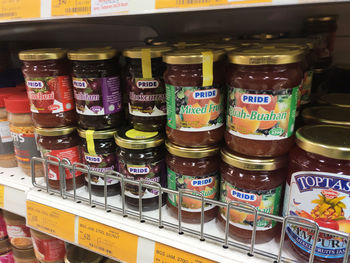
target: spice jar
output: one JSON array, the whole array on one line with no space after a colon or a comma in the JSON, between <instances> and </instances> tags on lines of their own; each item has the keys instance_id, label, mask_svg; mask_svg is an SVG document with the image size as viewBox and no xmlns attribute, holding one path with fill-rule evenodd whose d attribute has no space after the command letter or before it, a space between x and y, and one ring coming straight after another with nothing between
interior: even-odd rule
<instances>
[{"instance_id":1,"label":"spice jar","mask_svg":"<svg viewBox=\"0 0 350 263\"><path fill-rule=\"evenodd\" d=\"M318 100L318 104L323 105L328 105L333 106L350 108L350 94L344 93L330 93L320 97Z\"/></svg>"},{"instance_id":2,"label":"spice jar","mask_svg":"<svg viewBox=\"0 0 350 263\"><path fill-rule=\"evenodd\" d=\"M5 220L7 227L7 231L8 235L11 245L19 249L24 249L31 248L32 244L30 232L29 228L26 225L26 219L23 217L4 210L3 211L3 212Z\"/></svg>"},{"instance_id":3,"label":"spice jar","mask_svg":"<svg viewBox=\"0 0 350 263\"><path fill-rule=\"evenodd\" d=\"M90 167L91 171L95 171L103 173L105 172L117 170L116 145L114 139L115 130L109 130L99 131L78 129L79 135L82 139L83 157L84 163ZM93 195L100 196L104 196L104 178L92 175L91 176L91 190ZM107 179L107 196L111 196L119 194L120 190L119 181L111 179ZM88 176L85 177L86 182L88 182Z\"/></svg>"},{"instance_id":4,"label":"spice jar","mask_svg":"<svg viewBox=\"0 0 350 263\"><path fill-rule=\"evenodd\" d=\"M97 254L92 252L73 245L70 245L67 250L67 254L64 261L66 263L97 263L102 262L103 258L103 257Z\"/></svg>"},{"instance_id":5,"label":"spice jar","mask_svg":"<svg viewBox=\"0 0 350 263\"><path fill-rule=\"evenodd\" d=\"M235 50L229 53L230 66L227 72L228 90L227 96L228 100L225 139L227 145L230 150L246 155L264 157L279 156L287 153L294 143L294 139L293 135L299 86L301 83L303 75L300 63L303 57L303 50L296 48L265 48L247 47L239 50Z\"/></svg>"},{"instance_id":6,"label":"spice jar","mask_svg":"<svg viewBox=\"0 0 350 263\"><path fill-rule=\"evenodd\" d=\"M86 129L99 130L111 128L115 128L121 125L123 121L122 100L120 82L120 72L116 58L117 50L110 48L92 48L88 49L81 49L68 52L68 57L72 62L72 78L74 90L74 94L76 109L78 116L78 124L81 128Z\"/></svg>"},{"instance_id":7,"label":"spice jar","mask_svg":"<svg viewBox=\"0 0 350 263\"><path fill-rule=\"evenodd\" d=\"M0 262L9 263L15 263L11 249L11 246L8 239L2 239L4 240L0 240Z\"/></svg>"},{"instance_id":8,"label":"spice jar","mask_svg":"<svg viewBox=\"0 0 350 263\"><path fill-rule=\"evenodd\" d=\"M73 91L69 74L69 67L66 60L66 50L57 48L49 49L38 49L22 51L18 54L23 63L22 71L25 79L29 100L30 98L32 115L35 126L40 127L45 127L49 128L66 126L74 124L76 119L74 107Z\"/></svg>"},{"instance_id":9,"label":"spice jar","mask_svg":"<svg viewBox=\"0 0 350 263\"><path fill-rule=\"evenodd\" d=\"M348 220L350 215L350 200L349 196L350 172L350 127L327 125L311 125L300 128L296 134L296 142L297 146L290 152L290 159L288 176L285 193L283 212L283 216L297 216L315 221L319 226L341 231L341 232L350 233L350 220ZM316 245L314 262L342 262L343 260L346 243L340 238L330 235L324 233L320 233ZM287 224L286 232L292 246L297 256L301 256L299 261L304 261L308 260L311 248L314 241L314 232L304 227Z\"/></svg>"},{"instance_id":10,"label":"spice jar","mask_svg":"<svg viewBox=\"0 0 350 263\"><path fill-rule=\"evenodd\" d=\"M166 147L168 151L167 158L166 157L168 180L168 188L177 191L185 190L185 193L192 193L200 197L202 196L209 199L219 200L219 163L219 147L216 146L208 147L187 148L178 146L169 142L166 142ZM190 223L200 223L202 201L185 196L182 199L181 213L182 211L182 221ZM169 194L167 204L172 215L177 218L178 216L179 197L173 194ZM211 204L204 204L204 221L207 222L215 218L217 211L217 207Z\"/></svg>"},{"instance_id":11,"label":"spice jar","mask_svg":"<svg viewBox=\"0 0 350 263\"><path fill-rule=\"evenodd\" d=\"M302 113L303 121L306 124L322 124L341 125L350 127L350 108L337 107L333 106L319 106L315 107L312 107L304 109Z\"/></svg>"},{"instance_id":12,"label":"spice jar","mask_svg":"<svg viewBox=\"0 0 350 263\"><path fill-rule=\"evenodd\" d=\"M167 103L167 112L168 118L166 130L168 140L172 143L186 147L200 147L214 145L220 142L223 138L224 126L224 98L223 94L224 76L224 59L225 52L222 50L200 49L187 49L166 53L163 58L167 65L167 69L164 75L166 85Z\"/></svg>"},{"instance_id":13,"label":"spice jar","mask_svg":"<svg viewBox=\"0 0 350 263\"><path fill-rule=\"evenodd\" d=\"M134 128L143 131L156 131L164 128L166 121L166 102L165 87L163 78L163 74L165 70L165 65L162 61L162 54L173 49L168 47L137 47L124 50L123 54L127 59L127 87L129 114L129 118Z\"/></svg>"},{"instance_id":14,"label":"spice jar","mask_svg":"<svg viewBox=\"0 0 350 263\"><path fill-rule=\"evenodd\" d=\"M13 247L12 250L15 263L38 263L34 253L34 249L33 248L27 249L18 249Z\"/></svg>"},{"instance_id":15,"label":"spice jar","mask_svg":"<svg viewBox=\"0 0 350 263\"><path fill-rule=\"evenodd\" d=\"M37 135L37 142L39 149L41 152L42 157L51 158L48 156L53 156L65 161L67 163L73 164L77 162L81 163L82 159L81 158L80 139L78 135L75 127L61 127L59 128L36 128L35 132ZM47 174L49 186L55 189L60 189L60 178L62 175L60 174L59 167L51 164L49 164L48 167L48 174ZM66 178L65 182L66 190L73 190L73 171L68 169L64 169ZM84 185L84 177L80 171L76 171L75 174L76 180L76 188L80 187ZM53 161L57 161L56 159L52 159Z\"/></svg>"},{"instance_id":16,"label":"spice jar","mask_svg":"<svg viewBox=\"0 0 350 263\"><path fill-rule=\"evenodd\" d=\"M31 175L31 167L30 162L32 157L40 157L40 152L38 151L34 134L34 125L32 121L30 109L29 99L25 93L20 94L11 96L5 99L5 105L8 112L8 120L10 124L10 129L14 144L15 153L18 165L26 175ZM36 162L35 167L35 176L43 176L43 169L42 164Z\"/></svg>"},{"instance_id":17,"label":"spice jar","mask_svg":"<svg viewBox=\"0 0 350 263\"><path fill-rule=\"evenodd\" d=\"M6 224L3 213L3 210L0 210L0 240L7 239L8 237Z\"/></svg>"},{"instance_id":18,"label":"spice jar","mask_svg":"<svg viewBox=\"0 0 350 263\"><path fill-rule=\"evenodd\" d=\"M165 152L164 147L164 140L163 135L158 132L144 132L133 129L125 128L120 130L119 130L115 136L115 141L118 147L117 152L118 166L119 172L123 174L126 178L137 181L144 180L144 184L158 183L164 188L166 185L165 163L164 156ZM141 190L142 200L142 210L146 211L158 209L159 195L159 191L152 189L143 187ZM127 204L131 209L138 210L139 208L139 185L125 184L125 199ZM163 204L165 204L167 194L163 193L162 198Z\"/></svg>"}]
</instances>

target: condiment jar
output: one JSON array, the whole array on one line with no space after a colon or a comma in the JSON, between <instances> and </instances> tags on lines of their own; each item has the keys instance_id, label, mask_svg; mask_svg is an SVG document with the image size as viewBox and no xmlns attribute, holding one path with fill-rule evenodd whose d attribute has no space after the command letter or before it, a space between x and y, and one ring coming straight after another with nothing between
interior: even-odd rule
<instances>
[{"instance_id":1,"label":"condiment jar","mask_svg":"<svg viewBox=\"0 0 350 263\"><path fill-rule=\"evenodd\" d=\"M11 248L11 246L8 239L2 239L4 240L0 240L0 262L9 263L15 263L14 259L13 258L13 254Z\"/></svg>"},{"instance_id":2,"label":"condiment jar","mask_svg":"<svg viewBox=\"0 0 350 263\"><path fill-rule=\"evenodd\" d=\"M294 126L298 96L299 87L302 81L303 75L300 62L303 58L303 50L296 48L267 48L247 47L239 50L235 50L228 54L230 63L227 73L228 88L227 99L227 114L225 140L227 145L230 150L249 156L268 157L279 156L288 152L294 143Z\"/></svg>"},{"instance_id":3,"label":"condiment jar","mask_svg":"<svg viewBox=\"0 0 350 263\"><path fill-rule=\"evenodd\" d=\"M167 64L167 69L163 76L166 84L167 104L167 112L168 118L166 132L169 142L186 147L201 147L215 145L221 141L223 137L224 127L224 102L223 89L225 80L224 77L224 50L204 49L185 49L168 53L164 55L163 59Z\"/></svg>"},{"instance_id":4,"label":"condiment jar","mask_svg":"<svg viewBox=\"0 0 350 263\"><path fill-rule=\"evenodd\" d=\"M82 159L81 156L80 139L78 135L75 127L62 127L58 128L36 128L35 132L37 136L37 143L42 156L50 159L49 155L63 160L67 163L73 164L77 162L81 163ZM60 189L60 178L61 176L59 167L51 164L49 164L48 167L48 174L47 174L49 186L55 189ZM73 171L68 169L64 169L66 178L65 182L66 190L72 190L74 186L73 179ZM76 188L80 187L84 185L84 177L80 171L76 171L75 174ZM51 158L52 161L58 161L57 159Z\"/></svg>"},{"instance_id":5,"label":"condiment jar","mask_svg":"<svg viewBox=\"0 0 350 263\"><path fill-rule=\"evenodd\" d=\"M6 224L3 213L3 210L0 210L0 240L7 239L8 237Z\"/></svg>"},{"instance_id":6,"label":"condiment jar","mask_svg":"<svg viewBox=\"0 0 350 263\"><path fill-rule=\"evenodd\" d=\"M36 127L44 127L49 128L66 126L74 124L76 120L76 115L74 107L73 88L72 90L71 79L69 73L69 66L66 59L66 50L57 48L51 48L47 49L38 49L22 51L18 54L23 63L22 71L25 79L28 94L31 104L31 109L34 123Z\"/></svg>"},{"instance_id":7,"label":"condiment jar","mask_svg":"<svg viewBox=\"0 0 350 263\"><path fill-rule=\"evenodd\" d=\"M78 129L79 136L82 138L83 158L84 163L90 167L91 171L95 171L103 173L110 171L117 171L117 166L116 145L114 140L115 130L109 130L99 131ZM91 191L93 195L100 196L104 196L104 178L92 175L91 176ZM107 196L111 196L119 194L120 190L120 185L118 180L108 179L106 185L107 183ZM86 174L85 179L88 184L88 178Z\"/></svg>"},{"instance_id":8,"label":"condiment jar","mask_svg":"<svg viewBox=\"0 0 350 263\"><path fill-rule=\"evenodd\" d=\"M228 203L234 201L243 203L255 208L259 211L274 215L278 215L282 206L282 194L287 172L288 157L284 156L273 158L261 158L245 156L237 153L230 152L226 147L221 150L222 165L221 163L221 184L220 201ZM236 206L232 206L230 210L229 234L234 238L244 242L250 242L252 234L254 219L254 214L242 212L233 208ZM257 226L255 243L263 243L269 241L277 234L280 225L277 222L270 219L258 216L256 226ZM220 208L218 219L224 229L226 222L226 208Z\"/></svg>"},{"instance_id":9,"label":"condiment jar","mask_svg":"<svg viewBox=\"0 0 350 263\"><path fill-rule=\"evenodd\" d=\"M103 257L97 254L79 247L72 245L70 245L67 250L67 254L64 260L65 263L97 263L102 262L103 258Z\"/></svg>"},{"instance_id":10,"label":"condiment jar","mask_svg":"<svg viewBox=\"0 0 350 263\"><path fill-rule=\"evenodd\" d=\"M123 174L126 178L138 181L143 180L145 185L146 183L164 187L166 186L165 159L164 139L163 135L158 132L144 132L128 128L120 129L115 136L115 141L118 147L117 152L118 166L119 172ZM141 190L142 200L142 210L145 211L158 209L159 195L159 191L152 189L143 187ZM127 204L131 209L138 210L139 208L139 185L133 185L129 183L125 185L125 199ZM166 194L163 192L162 199L164 205L166 201Z\"/></svg>"},{"instance_id":11,"label":"condiment jar","mask_svg":"<svg viewBox=\"0 0 350 263\"><path fill-rule=\"evenodd\" d=\"M171 50L173 48L162 46L151 46L149 47L137 47L124 50L123 54L126 58L127 62L127 71L126 76L129 113L129 118L134 128L143 131L156 131L164 128L166 121L166 101L165 88L163 76L165 69L165 65L162 61L162 54Z\"/></svg>"},{"instance_id":12,"label":"condiment jar","mask_svg":"<svg viewBox=\"0 0 350 263\"><path fill-rule=\"evenodd\" d=\"M32 157L40 157L40 153L37 148L34 132L34 125L31 116L29 99L25 93L20 93L17 95L10 96L5 99L5 105L8 112L8 120L10 124L10 129L14 144L15 153L18 165L26 175L31 176L31 167L30 162ZM44 171L41 163L35 163L35 176L43 176Z\"/></svg>"},{"instance_id":13,"label":"condiment jar","mask_svg":"<svg viewBox=\"0 0 350 263\"><path fill-rule=\"evenodd\" d=\"M315 107L311 107L304 109L302 113L303 121L306 124L322 124L341 125L350 127L350 108L330 106L317 106Z\"/></svg>"},{"instance_id":14,"label":"condiment jar","mask_svg":"<svg viewBox=\"0 0 350 263\"><path fill-rule=\"evenodd\" d=\"M350 94L344 93L330 93L320 97L318 100L318 104L323 105L328 105L333 106L350 108Z\"/></svg>"},{"instance_id":15,"label":"condiment jar","mask_svg":"<svg viewBox=\"0 0 350 263\"><path fill-rule=\"evenodd\" d=\"M346 233L350 233L349 225L350 207L349 189L350 181L350 127L327 125L311 125L300 128L296 134L296 145L290 153L290 159L288 177L286 185L283 212L283 216L297 216L315 221L319 226L341 231ZM346 243L337 237L320 232L316 245L314 262L342 262L343 260ZM312 244L314 241L314 231L310 231L303 227L287 224L286 233L289 240L296 254L300 256L300 261L307 261L309 257Z\"/></svg>"},{"instance_id":16,"label":"condiment jar","mask_svg":"<svg viewBox=\"0 0 350 263\"><path fill-rule=\"evenodd\" d=\"M219 156L219 147L215 146L207 147L188 148L178 146L169 142L166 142L166 146L168 153L166 158L168 179L168 188L177 191L183 191L188 194L196 193L197 198L202 196L209 199L218 200L219 196L219 180L220 182L219 167L220 163ZM202 200L197 200L190 197L184 196L181 203L182 221L190 223L200 223L201 212ZM177 218L178 216L179 197L173 194L169 194L167 204L172 215ZM217 211L217 207L211 204L205 204L204 211L204 221L207 222L215 218Z\"/></svg>"},{"instance_id":17,"label":"condiment jar","mask_svg":"<svg viewBox=\"0 0 350 263\"><path fill-rule=\"evenodd\" d=\"M33 248L25 249L18 249L13 247L12 250L13 253L13 257L15 261L15 263L38 263L34 253L34 249Z\"/></svg>"},{"instance_id":18,"label":"condiment jar","mask_svg":"<svg viewBox=\"0 0 350 263\"><path fill-rule=\"evenodd\" d=\"M74 90L74 95L79 127L85 129L100 130L119 127L123 123L122 100L120 81L120 70L116 59L117 51L112 48L90 48L86 49L73 50L68 52L68 57L72 62L72 78Z\"/></svg>"}]
</instances>

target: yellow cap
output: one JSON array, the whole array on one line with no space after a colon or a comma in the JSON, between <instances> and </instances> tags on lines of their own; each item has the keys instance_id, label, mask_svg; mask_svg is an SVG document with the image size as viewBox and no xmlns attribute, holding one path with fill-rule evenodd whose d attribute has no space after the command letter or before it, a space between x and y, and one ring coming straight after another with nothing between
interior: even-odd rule
<instances>
[{"instance_id":1,"label":"yellow cap","mask_svg":"<svg viewBox=\"0 0 350 263\"><path fill-rule=\"evenodd\" d=\"M218 146L206 147L198 147L194 148L184 147L178 146L166 140L165 145L168 152L174 155L185 158L194 158L194 159L198 158L202 158L212 156L218 154L220 150Z\"/></svg>"},{"instance_id":2,"label":"yellow cap","mask_svg":"<svg viewBox=\"0 0 350 263\"><path fill-rule=\"evenodd\" d=\"M112 59L117 53L116 49L110 48L86 48L84 49L72 50L68 52L68 58L71 60L82 61L86 61L105 60Z\"/></svg>"},{"instance_id":3,"label":"yellow cap","mask_svg":"<svg viewBox=\"0 0 350 263\"><path fill-rule=\"evenodd\" d=\"M23 61L37 61L50 60L54 60L61 59L66 57L67 50L66 49L56 48L48 48L44 49L35 49L27 50L19 52L19 59Z\"/></svg>"},{"instance_id":4,"label":"yellow cap","mask_svg":"<svg viewBox=\"0 0 350 263\"><path fill-rule=\"evenodd\" d=\"M337 107L333 106L316 106L318 107L313 107L307 108L303 110L302 115L303 118L305 123L312 124L326 124L350 126L350 108Z\"/></svg>"},{"instance_id":5,"label":"yellow cap","mask_svg":"<svg viewBox=\"0 0 350 263\"><path fill-rule=\"evenodd\" d=\"M178 50L164 54L163 59L163 61L169 64L202 64L203 60L203 53L211 51L213 54L213 62L218 61L224 58L225 52L224 50L207 48L191 48L193 49L188 49Z\"/></svg>"},{"instance_id":6,"label":"yellow cap","mask_svg":"<svg viewBox=\"0 0 350 263\"><path fill-rule=\"evenodd\" d=\"M77 128L73 126L65 126L67 127L51 128L42 128L36 127L35 129L35 133L40 135L47 136L57 136L66 135L71 133L75 131L76 131Z\"/></svg>"},{"instance_id":7,"label":"yellow cap","mask_svg":"<svg viewBox=\"0 0 350 263\"><path fill-rule=\"evenodd\" d=\"M144 47L139 47L129 48L124 50L123 53L124 56L127 57L135 59L141 59L142 57L142 51L143 49L147 49L150 50L151 59L152 58L162 57L163 53L171 51L173 48L165 46L142 46Z\"/></svg>"}]
</instances>

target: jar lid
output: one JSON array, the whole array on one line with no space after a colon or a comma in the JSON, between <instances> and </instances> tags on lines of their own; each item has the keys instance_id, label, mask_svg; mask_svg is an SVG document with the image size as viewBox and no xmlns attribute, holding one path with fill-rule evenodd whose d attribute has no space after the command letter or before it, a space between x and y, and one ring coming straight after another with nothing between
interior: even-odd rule
<instances>
[{"instance_id":1,"label":"jar lid","mask_svg":"<svg viewBox=\"0 0 350 263\"><path fill-rule=\"evenodd\" d=\"M325 16L321 16L309 17L304 20L309 23L320 22L335 21L337 18L337 16L333 15L329 15Z\"/></svg>"},{"instance_id":2,"label":"jar lid","mask_svg":"<svg viewBox=\"0 0 350 263\"><path fill-rule=\"evenodd\" d=\"M240 46L235 44L229 43L209 43L205 45L206 47L216 49L221 49L227 51L225 52L229 52L237 49L241 47Z\"/></svg>"},{"instance_id":3,"label":"jar lid","mask_svg":"<svg viewBox=\"0 0 350 263\"><path fill-rule=\"evenodd\" d=\"M105 48L87 48L75 50L70 50L67 54L69 60L82 61L86 61L105 60L112 59L117 53L116 49L103 47Z\"/></svg>"},{"instance_id":4,"label":"jar lid","mask_svg":"<svg viewBox=\"0 0 350 263\"><path fill-rule=\"evenodd\" d=\"M163 53L171 51L172 49L171 47L163 46L142 46L144 47L139 47L129 48L124 50L123 53L124 56L127 57L135 59L141 59L142 57L142 51L145 50L149 50L151 58L155 58L162 57Z\"/></svg>"},{"instance_id":5,"label":"jar lid","mask_svg":"<svg viewBox=\"0 0 350 263\"><path fill-rule=\"evenodd\" d=\"M65 257L64 262L67 263L97 263L102 261L103 257L95 253L85 249L83 249L79 247L71 245L68 249L67 254Z\"/></svg>"},{"instance_id":6,"label":"jar lid","mask_svg":"<svg viewBox=\"0 0 350 263\"><path fill-rule=\"evenodd\" d=\"M49 48L45 49L35 49L27 50L19 52L19 59L25 61L35 61L50 60L54 60L61 59L66 57L67 50L66 49L56 48Z\"/></svg>"},{"instance_id":7,"label":"jar lid","mask_svg":"<svg viewBox=\"0 0 350 263\"><path fill-rule=\"evenodd\" d=\"M34 249L33 248L25 249L17 249L16 247L12 247L12 250L14 257L21 259L35 259Z\"/></svg>"},{"instance_id":8,"label":"jar lid","mask_svg":"<svg viewBox=\"0 0 350 263\"><path fill-rule=\"evenodd\" d=\"M286 48L299 49L303 51L305 56L305 53L309 51L309 48L307 44L303 43L297 43L279 42L266 42L258 44L261 47L265 49L271 49Z\"/></svg>"},{"instance_id":9,"label":"jar lid","mask_svg":"<svg viewBox=\"0 0 350 263\"><path fill-rule=\"evenodd\" d=\"M324 104L329 105L341 107L350 107L350 94L344 93L332 93L321 96L318 100L319 105L320 104Z\"/></svg>"},{"instance_id":10,"label":"jar lid","mask_svg":"<svg viewBox=\"0 0 350 263\"><path fill-rule=\"evenodd\" d=\"M203 62L203 53L206 52L212 52L213 54L213 62L221 60L224 56L225 54L224 50L207 48L191 48L193 49L188 49L178 50L164 54L163 59L163 61L169 64L202 64Z\"/></svg>"},{"instance_id":11,"label":"jar lid","mask_svg":"<svg viewBox=\"0 0 350 263\"><path fill-rule=\"evenodd\" d=\"M79 128L77 130L80 137L85 138L87 138L87 133L91 133L92 138L95 139L108 139L113 138L115 134L117 131L113 129L97 131L93 130L86 130Z\"/></svg>"},{"instance_id":12,"label":"jar lid","mask_svg":"<svg viewBox=\"0 0 350 263\"><path fill-rule=\"evenodd\" d=\"M31 111L30 102L26 93L17 93L19 94L9 96L4 99L5 106L7 111L13 113L30 113Z\"/></svg>"},{"instance_id":13,"label":"jar lid","mask_svg":"<svg viewBox=\"0 0 350 263\"><path fill-rule=\"evenodd\" d=\"M257 47L251 46L253 47L247 47L236 50L229 53L229 59L230 63L244 65L269 65L288 64L300 62L304 56L304 52L299 48L284 48L280 47L272 48L265 48Z\"/></svg>"},{"instance_id":14,"label":"jar lid","mask_svg":"<svg viewBox=\"0 0 350 263\"><path fill-rule=\"evenodd\" d=\"M49 128L42 128L36 127L34 132L40 135L47 136L57 136L66 135L71 133L75 131L76 131L77 128L73 126L65 126L67 127Z\"/></svg>"},{"instance_id":15,"label":"jar lid","mask_svg":"<svg viewBox=\"0 0 350 263\"><path fill-rule=\"evenodd\" d=\"M18 94L17 93L16 91L4 91L4 93L1 89L0 91L1 92L0 95L0 106L1 108L5 107L5 98Z\"/></svg>"},{"instance_id":16,"label":"jar lid","mask_svg":"<svg viewBox=\"0 0 350 263\"><path fill-rule=\"evenodd\" d=\"M324 156L329 158L345 160L350 160L350 127L331 125L311 125L309 126L305 126L297 130L296 135L296 142L299 147L308 152Z\"/></svg>"},{"instance_id":17,"label":"jar lid","mask_svg":"<svg viewBox=\"0 0 350 263\"><path fill-rule=\"evenodd\" d=\"M249 35L248 37L249 39L258 40L272 40L277 39L281 37L281 33L257 33L255 34ZM282 35L284 34L286 33L282 33Z\"/></svg>"},{"instance_id":18,"label":"jar lid","mask_svg":"<svg viewBox=\"0 0 350 263\"><path fill-rule=\"evenodd\" d=\"M237 153L233 153L224 147L221 151L221 157L224 162L232 166L236 167L240 169L255 171L271 171L279 169L287 166L288 160L287 155L272 158L264 158L252 157L241 155Z\"/></svg>"},{"instance_id":19,"label":"jar lid","mask_svg":"<svg viewBox=\"0 0 350 263\"><path fill-rule=\"evenodd\" d=\"M126 128L119 130L115 135L115 141L118 146L123 148L139 150L143 149L152 148L162 145L164 142L164 137L158 132L157 131L153 132L146 132L140 131L133 129L127 128Z\"/></svg>"},{"instance_id":20,"label":"jar lid","mask_svg":"<svg viewBox=\"0 0 350 263\"><path fill-rule=\"evenodd\" d=\"M313 107L307 108L303 110L302 115L304 122L312 124L313 123L326 124L339 125L350 126L350 108L337 107L333 106L316 106L318 107Z\"/></svg>"},{"instance_id":21,"label":"jar lid","mask_svg":"<svg viewBox=\"0 0 350 263\"><path fill-rule=\"evenodd\" d=\"M219 153L220 149L218 146L204 147L199 147L193 148L178 146L166 140L165 144L167 151L172 154L180 157L187 158L202 158L206 157L213 156Z\"/></svg>"},{"instance_id":22,"label":"jar lid","mask_svg":"<svg viewBox=\"0 0 350 263\"><path fill-rule=\"evenodd\" d=\"M284 38L273 41L271 42L275 43L285 43L292 44L305 45L310 49L314 49L317 45L319 41L318 39L310 38Z\"/></svg>"},{"instance_id":23,"label":"jar lid","mask_svg":"<svg viewBox=\"0 0 350 263\"><path fill-rule=\"evenodd\" d=\"M177 48L177 49L181 49L192 48L198 47L202 44L201 43L193 42L180 41L171 45Z\"/></svg>"}]
</instances>

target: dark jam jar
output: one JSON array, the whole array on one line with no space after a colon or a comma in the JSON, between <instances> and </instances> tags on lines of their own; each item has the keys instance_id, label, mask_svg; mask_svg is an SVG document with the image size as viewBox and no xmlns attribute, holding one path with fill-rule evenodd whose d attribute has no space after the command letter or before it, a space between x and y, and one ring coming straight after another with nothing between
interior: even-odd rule
<instances>
[{"instance_id":1,"label":"dark jam jar","mask_svg":"<svg viewBox=\"0 0 350 263\"><path fill-rule=\"evenodd\" d=\"M290 159L288 177L286 185L283 212L283 216L296 216L308 219L313 220L320 226L350 234L350 200L349 196L350 190L350 128L341 126L329 125L315 125L313 126L305 126L299 129L296 134L296 141L297 145L290 153ZM343 262L344 252L347 244L344 238L322 233L321 232L317 240L314 262ZM314 238L314 232L305 228L287 224L286 233L289 240L296 254L300 256L299 262L308 260Z\"/></svg>"},{"instance_id":2,"label":"dark jam jar","mask_svg":"<svg viewBox=\"0 0 350 263\"><path fill-rule=\"evenodd\" d=\"M274 215L279 215L282 204L282 193L286 178L288 158L285 156L273 158L259 158L246 156L231 152L224 148L221 152L222 161L221 168L221 180L220 201L228 203L232 201L238 201L255 207L259 211ZM252 234L254 219L254 214L242 212L231 208L230 211L229 234L234 238L244 242L250 242ZM275 221L259 216L257 219L256 243L262 243L271 240L278 232L280 225ZM220 208L218 219L224 229L226 221L226 208Z\"/></svg>"},{"instance_id":3,"label":"dark jam jar","mask_svg":"<svg viewBox=\"0 0 350 263\"><path fill-rule=\"evenodd\" d=\"M74 90L74 96L76 104L76 111L78 115L78 124L82 129L100 130L119 127L123 123L122 101L120 82L120 72L116 58L117 50L110 48L104 48L98 49L92 48L90 49L81 49L68 52L68 57L72 62L72 78Z\"/></svg>"},{"instance_id":4,"label":"dark jam jar","mask_svg":"<svg viewBox=\"0 0 350 263\"><path fill-rule=\"evenodd\" d=\"M225 140L227 145L231 150L245 155L265 157L279 156L287 153L294 143L294 139L293 134L299 88L302 81L303 75L300 62L303 58L303 50L296 48L262 48L249 47L238 50L232 51L229 55L230 64L227 73L228 92L227 97L227 114Z\"/></svg>"},{"instance_id":5,"label":"dark jam jar","mask_svg":"<svg viewBox=\"0 0 350 263\"><path fill-rule=\"evenodd\" d=\"M84 164L88 165L92 171L103 173L107 173L110 171L117 171L116 145L114 140L115 130L109 130L99 131L78 129L78 133L82 140L83 160ZM91 175L91 191L93 195L100 196L104 196L104 184L105 186L104 178L102 177ZM120 186L119 181L111 179L107 179L107 196L111 196L119 194L120 190ZM86 183L88 183L88 175L85 176Z\"/></svg>"},{"instance_id":6,"label":"dark jam jar","mask_svg":"<svg viewBox=\"0 0 350 263\"><path fill-rule=\"evenodd\" d=\"M184 193L191 194L209 199L218 200L219 196L219 183L220 179L219 170L220 161L219 152L219 147L215 146L207 147L187 148L178 146L166 141L166 147L168 151L166 160L167 164L168 184L168 188L177 191L184 191ZM189 223L200 223L202 201L186 196L182 196L181 209L182 221ZM173 194L169 194L167 204L171 214L178 219L179 196ZM204 221L207 222L215 218L217 211L217 206L212 204L204 203Z\"/></svg>"},{"instance_id":7,"label":"dark jam jar","mask_svg":"<svg viewBox=\"0 0 350 263\"><path fill-rule=\"evenodd\" d=\"M61 160L65 159L65 163L73 164L77 162L81 163L82 159L81 158L80 139L78 135L75 127L61 127L59 128L36 128L35 132L37 136L37 144L42 156L54 161L58 160L55 158L50 158L49 156L57 157ZM54 189L60 189L60 177L61 175L58 166L48 164L48 174L44 174L48 179L49 186ZM73 190L73 173L70 169L65 169L66 180L65 182L66 186L66 190ZM75 171L76 183L76 188L80 187L84 185L84 177L80 171Z\"/></svg>"},{"instance_id":8,"label":"dark jam jar","mask_svg":"<svg viewBox=\"0 0 350 263\"><path fill-rule=\"evenodd\" d=\"M199 147L215 145L221 141L223 137L224 127L224 85L225 81L224 76L224 57L225 53L223 50L201 49L184 49L165 54L163 58L167 65L167 69L163 76L166 84L167 106L167 111L168 119L166 129L168 140L172 143L186 147Z\"/></svg>"},{"instance_id":9,"label":"dark jam jar","mask_svg":"<svg viewBox=\"0 0 350 263\"><path fill-rule=\"evenodd\" d=\"M66 58L66 50L57 48L50 49L38 49L23 51L19 52L19 57L23 62L22 71L25 79L27 91L31 104L31 109L34 125L38 127L52 128L73 125L76 121L76 114L74 108L74 103L73 92L68 64Z\"/></svg>"},{"instance_id":10,"label":"dark jam jar","mask_svg":"<svg viewBox=\"0 0 350 263\"><path fill-rule=\"evenodd\" d=\"M139 47L127 49L123 52L124 55L127 59L127 89L129 113L129 118L134 128L143 131L156 131L164 128L166 121L166 102L165 87L163 78L163 74L165 70L165 63L162 62L162 54L171 50L171 48L162 46L158 47L154 46L148 47Z\"/></svg>"},{"instance_id":11,"label":"dark jam jar","mask_svg":"<svg viewBox=\"0 0 350 263\"><path fill-rule=\"evenodd\" d=\"M137 181L144 180L144 184L150 183L148 184L156 183L165 188L166 184L164 138L159 132L144 132L128 128L120 129L115 136L116 145L120 147L117 150L118 166L119 172L123 174L125 178ZM142 210L146 211L158 209L159 195L159 191L152 189L143 187L140 194L142 195ZM139 185L133 185L129 183L125 185L125 199L128 206L132 209L139 210ZM162 199L164 205L166 201L166 194L163 192Z\"/></svg>"}]
</instances>

